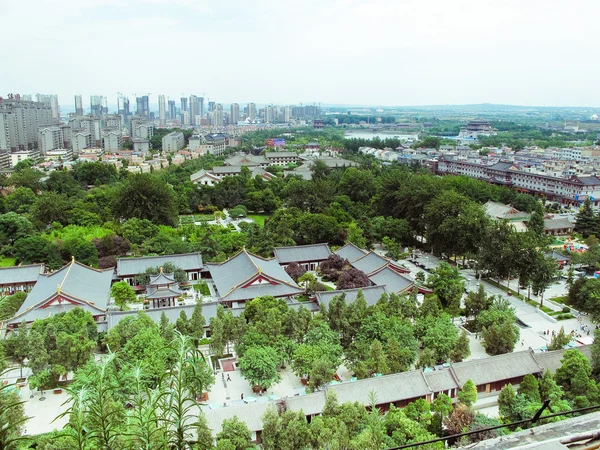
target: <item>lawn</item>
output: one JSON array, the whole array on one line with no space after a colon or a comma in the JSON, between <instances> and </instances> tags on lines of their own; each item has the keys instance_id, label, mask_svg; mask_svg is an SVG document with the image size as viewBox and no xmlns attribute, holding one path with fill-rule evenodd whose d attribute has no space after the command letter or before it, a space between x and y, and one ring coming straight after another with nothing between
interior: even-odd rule
<instances>
[{"instance_id":1,"label":"lawn","mask_svg":"<svg viewBox=\"0 0 600 450\"><path fill-rule=\"evenodd\" d=\"M215 215L213 214L195 214L193 215L184 215L180 216L180 222L182 225L191 224L197 222L206 222L215 220Z\"/></svg>"},{"instance_id":2,"label":"lawn","mask_svg":"<svg viewBox=\"0 0 600 450\"><path fill-rule=\"evenodd\" d=\"M14 258L0 257L0 267L10 267L15 266L16 262L16 258Z\"/></svg>"},{"instance_id":3,"label":"lawn","mask_svg":"<svg viewBox=\"0 0 600 450\"><path fill-rule=\"evenodd\" d=\"M272 217L270 215L262 214L250 214L246 217L253 219L255 223L256 223L262 227L264 227L265 220L270 217Z\"/></svg>"}]
</instances>

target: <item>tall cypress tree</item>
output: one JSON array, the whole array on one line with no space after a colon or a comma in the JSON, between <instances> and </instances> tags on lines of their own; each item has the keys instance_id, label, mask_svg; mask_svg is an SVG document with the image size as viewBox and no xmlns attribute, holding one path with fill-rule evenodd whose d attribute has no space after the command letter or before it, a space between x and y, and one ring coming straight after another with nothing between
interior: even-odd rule
<instances>
[{"instance_id":1,"label":"tall cypress tree","mask_svg":"<svg viewBox=\"0 0 600 450\"><path fill-rule=\"evenodd\" d=\"M575 230L580 233L585 237L587 237L595 232L597 217L592 208L591 201L588 199L586 199L582 207L577 215L576 221Z\"/></svg>"}]
</instances>

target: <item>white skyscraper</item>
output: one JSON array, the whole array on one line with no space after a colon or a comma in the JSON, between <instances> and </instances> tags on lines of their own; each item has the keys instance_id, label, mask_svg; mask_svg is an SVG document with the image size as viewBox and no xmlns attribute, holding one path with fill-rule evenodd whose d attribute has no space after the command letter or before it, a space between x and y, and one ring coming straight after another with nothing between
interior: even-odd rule
<instances>
[{"instance_id":1,"label":"white skyscraper","mask_svg":"<svg viewBox=\"0 0 600 450\"><path fill-rule=\"evenodd\" d=\"M159 123L162 127L166 125L166 100L164 95L160 95L158 96L159 106Z\"/></svg>"},{"instance_id":2,"label":"white skyscraper","mask_svg":"<svg viewBox=\"0 0 600 450\"><path fill-rule=\"evenodd\" d=\"M76 95L74 96L75 104L75 111L76 115L80 116L83 115L83 109L82 96L80 95Z\"/></svg>"},{"instance_id":3,"label":"white skyscraper","mask_svg":"<svg viewBox=\"0 0 600 450\"><path fill-rule=\"evenodd\" d=\"M58 101L58 96L54 95L36 94L37 101L51 107L52 114L52 118L56 120L60 120L60 111Z\"/></svg>"},{"instance_id":4,"label":"white skyscraper","mask_svg":"<svg viewBox=\"0 0 600 450\"><path fill-rule=\"evenodd\" d=\"M213 112L213 125L216 126L223 126L223 108L221 103L215 105L215 108Z\"/></svg>"},{"instance_id":5,"label":"white skyscraper","mask_svg":"<svg viewBox=\"0 0 600 450\"><path fill-rule=\"evenodd\" d=\"M253 103L249 103L247 108L248 110L248 116L250 120L254 121L256 118L256 105Z\"/></svg>"},{"instance_id":6,"label":"white skyscraper","mask_svg":"<svg viewBox=\"0 0 600 450\"><path fill-rule=\"evenodd\" d=\"M283 109L283 120L285 123L289 123L291 118L291 109L289 106L285 106Z\"/></svg>"},{"instance_id":7,"label":"white skyscraper","mask_svg":"<svg viewBox=\"0 0 600 450\"><path fill-rule=\"evenodd\" d=\"M265 108L265 117L264 119L266 123L272 123L273 121L273 108L271 105L267 105Z\"/></svg>"},{"instance_id":8,"label":"white skyscraper","mask_svg":"<svg viewBox=\"0 0 600 450\"><path fill-rule=\"evenodd\" d=\"M232 103L230 107L230 123L235 125L240 119L239 111L239 107L238 103Z\"/></svg>"}]
</instances>

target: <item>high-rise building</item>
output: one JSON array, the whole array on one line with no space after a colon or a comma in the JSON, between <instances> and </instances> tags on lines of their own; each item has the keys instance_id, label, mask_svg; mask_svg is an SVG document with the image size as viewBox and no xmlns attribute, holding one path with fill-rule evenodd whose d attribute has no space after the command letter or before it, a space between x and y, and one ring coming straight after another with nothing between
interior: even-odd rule
<instances>
[{"instance_id":1,"label":"high-rise building","mask_svg":"<svg viewBox=\"0 0 600 450\"><path fill-rule=\"evenodd\" d=\"M200 122L197 122L196 118L197 116L201 116L200 111L200 105L199 98L195 95L191 94L189 98L189 102L190 124L193 125L200 125Z\"/></svg>"},{"instance_id":2,"label":"high-rise building","mask_svg":"<svg viewBox=\"0 0 600 450\"><path fill-rule=\"evenodd\" d=\"M215 108L213 112L213 125L216 126L223 126L223 109L222 104L219 103L215 105Z\"/></svg>"},{"instance_id":3,"label":"high-rise building","mask_svg":"<svg viewBox=\"0 0 600 450\"><path fill-rule=\"evenodd\" d=\"M123 124L128 124L130 112L130 103L128 98L123 96L122 101L122 109L118 112L120 113L123 119Z\"/></svg>"},{"instance_id":4,"label":"high-rise building","mask_svg":"<svg viewBox=\"0 0 600 450\"><path fill-rule=\"evenodd\" d=\"M159 95L158 99L159 103L159 123L162 127L166 125L166 116L167 112L166 107L166 99L164 95Z\"/></svg>"},{"instance_id":5,"label":"high-rise building","mask_svg":"<svg viewBox=\"0 0 600 450\"><path fill-rule=\"evenodd\" d=\"M254 121L256 118L256 105L253 103L248 103L248 108L247 106L248 112L248 118L252 121Z\"/></svg>"},{"instance_id":6,"label":"high-rise building","mask_svg":"<svg viewBox=\"0 0 600 450\"><path fill-rule=\"evenodd\" d=\"M209 101L208 104L208 111L209 113L214 111L216 103L217 102L211 101Z\"/></svg>"},{"instance_id":7,"label":"high-rise building","mask_svg":"<svg viewBox=\"0 0 600 450\"><path fill-rule=\"evenodd\" d=\"M135 116L130 119L130 139L136 139L134 138L145 139L149 139L153 136L154 130L154 124L147 121L144 117Z\"/></svg>"},{"instance_id":8,"label":"high-rise building","mask_svg":"<svg viewBox=\"0 0 600 450\"><path fill-rule=\"evenodd\" d=\"M120 151L123 147L123 138L121 130L105 130L102 135L102 140L103 150L107 152Z\"/></svg>"},{"instance_id":9,"label":"high-rise building","mask_svg":"<svg viewBox=\"0 0 600 450\"><path fill-rule=\"evenodd\" d=\"M173 100L168 100L167 117L170 120L176 120L176 102Z\"/></svg>"},{"instance_id":10,"label":"high-rise building","mask_svg":"<svg viewBox=\"0 0 600 450\"><path fill-rule=\"evenodd\" d=\"M51 107L52 113L52 118L59 122L60 119L60 111L58 101L58 96L56 95L36 94L37 101Z\"/></svg>"},{"instance_id":11,"label":"high-rise building","mask_svg":"<svg viewBox=\"0 0 600 450\"><path fill-rule=\"evenodd\" d=\"M8 149L12 151L22 151L30 149L38 144L39 135L38 131L41 125L52 125L52 108L44 103L21 100L20 96L18 95L11 95L0 103L0 149Z\"/></svg>"},{"instance_id":12,"label":"high-rise building","mask_svg":"<svg viewBox=\"0 0 600 450\"><path fill-rule=\"evenodd\" d=\"M90 114L97 116L102 116L104 112L106 101L105 97L101 96L93 95L91 96L90 97Z\"/></svg>"},{"instance_id":13,"label":"high-rise building","mask_svg":"<svg viewBox=\"0 0 600 450\"><path fill-rule=\"evenodd\" d=\"M290 106L285 106L283 109L283 122L288 123L290 122L291 118L291 110Z\"/></svg>"},{"instance_id":14,"label":"high-rise building","mask_svg":"<svg viewBox=\"0 0 600 450\"><path fill-rule=\"evenodd\" d=\"M184 97L183 96L180 100L180 109L183 114L184 111L188 111L188 99Z\"/></svg>"},{"instance_id":15,"label":"high-rise building","mask_svg":"<svg viewBox=\"0 0 600 450\"><path fill-rule=\"evenodd\" d=\"M199 97L199 114L203 119L205 116L204 99L204 97Z\"/></svg>"},{"instance_id":16,"label":"high-rise building","mask_svg":"<svg viewBox=\"0 0 600 450\"><path fill-rule=\"evenodd\" d=\"M76 95L74 96L75 106L75 114L79 116L80 116L84 114L83 109L82 96L80 95Z\"/></svg>"},{"instance_id":17,"label":"high-rise building","mask_svg":"<svg viewBox=\"0 0 600 450\"><path fill-rule=\"evenodd\" d=\"M265 123L272 123L273 121L273 108L271 105L267 105L265 108L265 113L264 117Z\"/></svg>"},{"instance_id":18,"label":"high-rise building","mask_svg":"<svg viewBox=\"0 0 600 450\"><path fill-rule=\"evenodd\" d=\"M235 125L240 119L239 108L239 104L237 103L232 103L230 107L230 118L229 122Z\"/></svg>"},{"instance_id":19,"label":"high-rise building","mask_svg":"<svg viewBox=\"0 0 600 450\"><path fill-rule=\"evenodd\" d=\"M148 118L150 114L149 103L149 95L145 95L141 97L136 97L136 114Z\"/></svg>"}]
</instances>

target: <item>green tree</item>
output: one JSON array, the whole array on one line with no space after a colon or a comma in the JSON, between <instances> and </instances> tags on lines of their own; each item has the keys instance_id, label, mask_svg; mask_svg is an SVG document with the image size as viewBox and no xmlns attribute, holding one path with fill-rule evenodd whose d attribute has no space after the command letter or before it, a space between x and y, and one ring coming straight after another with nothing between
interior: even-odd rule
<instances>
[{"instance_id":1,"label":"green tree","mask_svg":"<svg viewBox=\"0 0 600 450\"><path fill-rule=\"evenodd\" d=\"M116 217L127 219L136 218L149 220L155 224L169 225L176 226L177 216L177 212L175 194L172 188L160 179L150 174L141 174L131 176L126 180L118 192L113 205L113 211Z\"/></svg>"},{"instance_id":2,"label":"green tree","mask_svg":"<svg viewBox=\"0 0 600 450\"><path fill-rule=\"evenodd\" d=\"M488 296L484 288L483 284L480 284L477 291L470 291L465 298L464 302L465 304L465 310L467 317L472 317L477 318L480 313L485 310L489 309L493 302L493 296Z\"/></svg>"},{"instance_id":3,"label":"green tree","mask_svg":"<svg viewBox=\"0 0 600 450\"><path fill-rule=\"evenodd\" d=\"M20 378L23 378L23 368L25 361L29 356L30 344L29 333L27 323L23 320L16 331L10 334L5 342L6 354L14 360L20 366Z\"/></svg>"},{"instance_id":4,"label":"green tree","mask_svg":"<svg viewBox=\"0 0 600 450\"><path fill-rule=\"evenodd\" d=\"M22 216L14 212L10 212L5 214L0 214L0 245L12 244L18 239L30 236L33 231L33 226L29 220Z\"/></svg>"},{"instance_id":5,"label":"green tree","mask_svg":"<svg viewBox=\"0 0 600 450\"><path fill-rule=\"evenodd\" d=\"M251 433L246 424L238 419L236 415L231 419L225 419L221 426L221 432L218 433L216 437L217 441L217 449L220 441L226 440L233 445L232 449L239 450L246 450L251 447Z\"/></svg>"},{"instance_id":6,"label":"green tree","mask_svg":"<svg viewBox=\"0 0 600 450\"><path fill-rule=\"evenodd\" d=\"M431 275L428 277L427 284L432 288L434 293L441 302L444 307L447 308L449 313L454 315L458 312L460 305L460 300L464 292L464 280L457 267L452 267L449 263L442 262L437 268L431 271Z\"/></svg>"},{"instance_id":7,"label":"green tree","mask_svg":"<svg viewBox=\"0 0 600 450\"><path fill-rule=\"evenodd\" d=\"M570 334L566 334L564 330L564 326L561 326L560 330L557 334L553 336L551 342L548 346L548 351L556 350L560 350L564 348L570 342L572 338Z\"/></svg>"},{"instance_id":8,"label":"green tree","mask_svg":"<svg viewBox=\"0 0 600 450\"><path fill-rule=\"evenodd\" d=\"M196 304L193 311L189 324L189 330L192 336L197 340L201 338L204 334L204 328L206 324L206 321L202 313L202 302L200 299Z\"/></svg>"},{"instance_id":9,"label":"green tree","mask_svg":"<svg viewBox=\"0 0 600 450\"><path fill-rule=\"evenodd\" d=\"M250 347L239 360L239 366L242 374L252 385L267 389L280 380L280 376L277 370L280 358L275 349L268 347Z\"/></svg>"},{"instance_id":10,"label":"green tree","mask_svg":"<svg viewBox=\"0 0 600 450\"><path fill-rule=\"evenodd\" d=\"M127 240L136 245L141 245L146 241L156 236L159 232L159 227L155 225L148 219L141 219L134 217L125 221L121 226L121 233Z\"/></svg>"},{"instance_id":11,"label":"green tree","mask_svg":"<svg viewBox=\"0 0 600 450\"><path fill-rule=\"evenodd\" d=\"M421 337L422 347L434 350L436 362L444 362L448 360L452 351L455 347L458 339L458 331L451 319L447 314L443 314L438 317L430 316L424 319L428 325L423 326L426 329L425 334Z\"/></svg>"},{"instance_id":12,"label":"green tree","mask_svg":"<svg viewBox=\"0 0 600 450\"><path fill-rule=\"evenodd\" d=\"M522 380L518 389L518 394L522 395L532 402L540 403L541 400L539 386L536 377L528 373Z\"/></svg>"},{"instance_id":13,"label":"green tree","mask_svg":"<svg viewBox=\"0 0 600 450\"><path fill-rule=\"evenodd\" d=\"M470 408L477 400L477 388L471 380L467 380L459 392L458 397L459 402Z\"/></svg>"},{"instance_id":14,"label":"green tree","mask_svg":"<svg viewBox=\"0 0 600 450\"><path fill-rule=\"evenodd\" d=\"M516 393L512 385L507 383L501 390L498 399L498 404L500 416L502 420L506 422L510 422L517 402Z\"/></svg>"},{"instance_id":15,"label":"green tree","mask_svg":"<svg viewBox=\"0 0 600 450\"><path fill-rule=\"evenodd\" d=\"M122 310L128 309L127 304L136 302L137 298L133 289L128 282L124 281L120 281L112 285L111 290L111 296L114 300L115 304Z\"/></svg>"},{"instance_id":16,"label":"green tree","mask_svg":"<svg viewBox=\"0 0 600 450\"><path fill-rule=\"evenodd\" d=\"M0 427L0 448L9 450L17 448L18 443L26 439L26 437L22 437L21 434L25 424L28 419L25 415L24 410L24 401L20 400L15 384L0 384L0 423L2 423L2 427ZM0 377L5 378L8 372L4 371L0 373Z\"/></svg>"},{"instance_id":17,"label":"green tree","mask_svg":"<svg viewBox=\"0 0 600 450\"><path fill-rule=\"evenodd\" d=\"M593 210L591 202L588 197L584 202L582 206L577 215L576 220L575 231L581 233L585 237L587 237L595 232L596 215Z\"/></svg>"},{"instance_id":18,"label":"green tree","mask_svg":"<svg viewBox=\"0 0 600 450\"><path fill-rule=\"evenodd\" d=\"M48 265L51 269L55 269L61 266L62 262L60 253L56 245L40 235L32 235L34 236L24 237L17 240L12 247L12 252L19 262L25 264L43 263Z\"/></svg>"},{"instance_id":19,"label":"green tree","mask_svg":"<svg viewBox=\"0 0 600 450\"><path fill-rule=\"evenodd\" d=\"M450 354L450 358L452 362L461 362L471 354L470 347L470 343L467 334L464 329L456 341L453 349Z\"/></svg>"},{"instance_id":20,"label":"green tree","mask_svg":"<svg viewBox=\"0 0 600 450\"><path fill-rule=\"evenodd\" d=\"M594 332L594 339L593 343L591 347L591 363L594 375L600 374L600 328L596 328Z\"/></svg>"},{"instance_id":21,"label":"green tree","mask_svg":"<svg viewBox=\"0 0 600 450\"><path fill-rule=\"evenodd\" d=\"M187 335L189 335L190 331L190 325L185 310L181 310L180 314L176 321L175 326L175 330L182 334Z\"/></svg>"},{"instance_id":22,"label":"green tree","mask_svg":"<svg viewBox=\"0 0 600 450\"><path fill-rule=\"evenodd\" d=\"M25 214L30 212L33 206L36 202L37 197L35 193L30 189L25 187L19 187L6 197L6 207L7 211L16 213L21 214Z\"/></svg>"}]
</instances>

